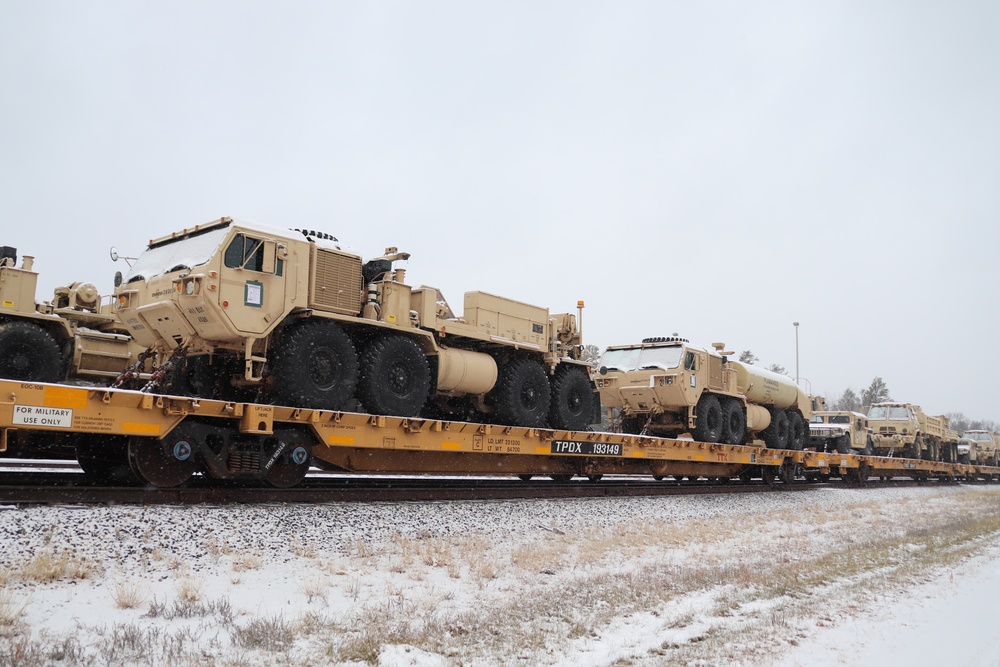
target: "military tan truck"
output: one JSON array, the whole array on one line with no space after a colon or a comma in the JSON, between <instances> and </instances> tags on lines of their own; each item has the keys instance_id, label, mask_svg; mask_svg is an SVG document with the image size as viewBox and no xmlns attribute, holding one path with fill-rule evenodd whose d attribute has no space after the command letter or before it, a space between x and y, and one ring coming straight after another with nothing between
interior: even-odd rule
<instances>
[{"instance_id":1,"label":"military tan truck","mask_svg":"<svg viewBox=\"0 0 1000 667\"><path fill-rule=\"evenodd\" d=\"M91 283L77 282L55 289L53 301L38 303L35 299L38 274L33 271L33 257L24 255L21 266L17 267L17 249L3 245L0 249L0 378L39 382L57 382L77 380L108 384L133 363L142 349L133 345L115 316L103 310L98 290Z\"/></svg>"},{"instance_id":2,"label":"military tan truck","mask_svg":"<svg viewBox=\"0 0 1000 667\"><path fill-rule=\"evenodd\" d=\"M821 452L834 452L842 454L856 454L871 455L874 450L873 431L868 425L868 418L862 413L850 411L819 411L813 413L809 425L809 447Z\"/></svg>"},{"instance_id":3,"label":"military tan truck","mask_svg":"<svg viewBox=\"0 0 1000 667\"><path fill-rule=\"evenodd\" d=\"M689 432L696 441L742 444L759 436L769 448L802 449L808 436L806 425L811 413L811 400L789 378L730 359L722 343L714 343L711 350L692 345L685 339L673 336L644 339L639 345L610 346L602 355L596 382L602 406L620 411L620 430L629 433L674 436Z\"/></svg>"},{"instance_id":4,"label":"military tan truck","mask_svg":"<svg viewBox=\"0 0 1000 667\"><path fill-rule=\"evenodd\" d=\"M135 340L156 352L158 364L172 367L168 384L204 397L225 398L242 390L271 403L305 408L350 409L381 415L409 416L426 415L535 427L582 430L592 421L594 394L575 314L550 314L547 309L482 292L466 292L463 313L456 316L437 288L405 284L405 270L394 265L410 256L393 248L367 262L327 233L281 229L224 218L152 240L115 290L116 312Z\"/></svg>"},{"instance_id":5,"label":"military tan truck","mask_svg":"<svg viewBox=\"0 0 1000 667\"><path fill-rule=\"evenodd\" d=\"M902 456L934 461L957 462L958 456L958 433L949 428L949 422L947 416L933 416L925 414L918 405L906 403L885 402L872 405L868 413L869 424L874 432L875 453L880 456Z\"/></svg>"},{"instance_id":6,"label":"military tan truck","mask_svg":"<svg viewBox=\"0 0 1000 667\"><path fill-rule=\"evenodd\" d=\"M959 463L989 466L995 466L1000 465L1000 437L988 430L972 429L962 433L958 445Z\"/></svg>"}]
</instances>

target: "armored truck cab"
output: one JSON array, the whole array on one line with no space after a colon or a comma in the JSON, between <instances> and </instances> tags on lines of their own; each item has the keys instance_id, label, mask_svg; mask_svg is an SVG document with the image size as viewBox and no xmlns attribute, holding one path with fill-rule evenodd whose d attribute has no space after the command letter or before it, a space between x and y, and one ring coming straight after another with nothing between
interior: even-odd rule
<instances>
[{"instance_id":1,"label":"armored truck cab","mask_svg":"<svg viewBox=\"0 0 1000 667\"><path fill-rule=\"evenodd\" d=\"M251 391L275 404L341 410L356 405L365 412L406 417L424 415L479 420L485 415L497 423L582 430L592 421L594 395L575 314L550 314L547 309L480 292L465 294L465 313L457 317L437 289L406 285L404 269L393 266L410 255L389 247L384 255L366 262L330 235L308 230L287 230L224 218L153 240L115 292L118 315L136 340L154 350L161 365L172 367L171 389L222 399L236 391Z\"/></svg>"}]
</instances>

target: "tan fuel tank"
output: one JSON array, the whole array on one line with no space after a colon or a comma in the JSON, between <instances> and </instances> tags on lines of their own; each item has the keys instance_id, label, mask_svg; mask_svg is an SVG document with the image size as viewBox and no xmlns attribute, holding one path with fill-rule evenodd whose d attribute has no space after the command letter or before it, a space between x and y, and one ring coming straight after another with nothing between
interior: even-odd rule
<instances>
[{"instance_id":1,"label":"tan fuel tank","mask_svg":"<svg viewBox=\"0 0 1000 667\"><path fill-rule=\"evenodd\" d=\"M742 363L738 361L730 361L737 374L737 384L739 391L745 395L748 402L760 405L772 405L782 409L790 407L797 403L799 392L798 388L791 379L776 373Z\"/></svg>"},{"instance_id":2,"label":"tan fuel tank","mask_svg":"<svg viewBox=\"0 0 1000 667\"><path fill-rule=\"evenodd\" d=\"M498 368L494 359L487 354L454 348L440 348L437 386L439 391L461 394L485 394L494 387L498 376Z\"/></svg>"}]
</instances>

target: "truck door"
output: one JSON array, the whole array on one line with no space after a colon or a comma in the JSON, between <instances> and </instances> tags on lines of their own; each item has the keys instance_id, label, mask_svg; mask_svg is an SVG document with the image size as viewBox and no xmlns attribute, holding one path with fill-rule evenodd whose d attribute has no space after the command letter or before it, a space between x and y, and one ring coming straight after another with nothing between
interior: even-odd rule
<instances>
[{"instance_id":1,"label":"truck door","mask_svg":"<svg viewBox=\"0 0 1000 667\"><path fill-rule=\"evenodd\" d=\"M284 248L275 241L242 232L235 235L225 250L223 276L220 287L220 303L235 328L244 334L259 335L268 332L284 315L285 305L285 263L279 250Z\"/></svg>"}]
</instances>

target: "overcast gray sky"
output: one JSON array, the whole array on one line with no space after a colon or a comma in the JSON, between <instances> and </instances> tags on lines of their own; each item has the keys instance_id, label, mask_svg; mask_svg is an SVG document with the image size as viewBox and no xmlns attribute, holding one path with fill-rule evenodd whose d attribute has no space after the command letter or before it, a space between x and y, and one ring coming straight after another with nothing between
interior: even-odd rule
<instances>
[{"instance_id":1,"label":"overcast gray sky","mask_svg":"<svg viewBox=\"0 0 1000 667\"><path fill-rule=\"evenodd\" d=\"M794 321L799 321L800 375L831 400L882 375L894 399L917 403L933 414L960 410L970 418L1000 420L1000 359L997 354L1000 218L1000 2L925 2L437 2L104 2L0 0L0 243L35 256L43 300L60 284L87 279L109 294L115 269L107 249L135 256L151 237L228 215L278 226L306 226L331 232L368 258L393 245L410 253L408 279L440 287L458 311L465 291L484 290L565 312L583 298L585 341L603 347L676 332L706 346L715 340L795 371Z\"/></svg>"}]
</instances>

